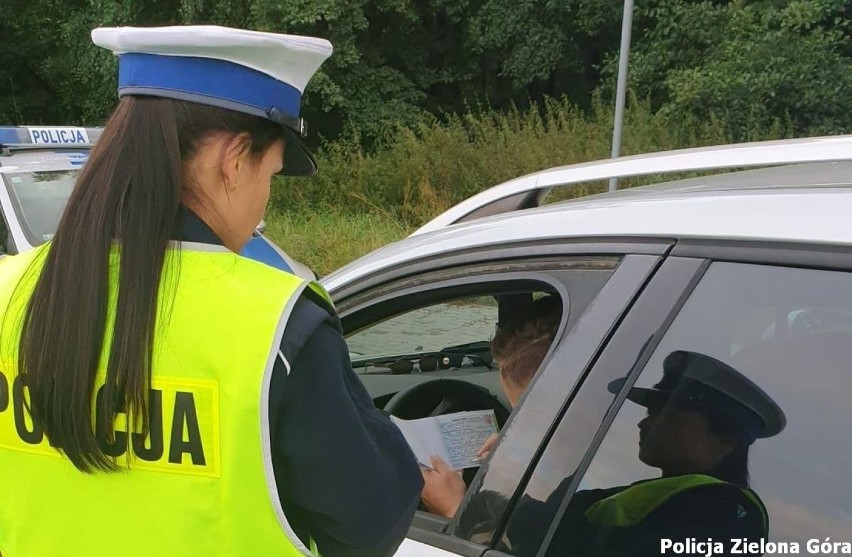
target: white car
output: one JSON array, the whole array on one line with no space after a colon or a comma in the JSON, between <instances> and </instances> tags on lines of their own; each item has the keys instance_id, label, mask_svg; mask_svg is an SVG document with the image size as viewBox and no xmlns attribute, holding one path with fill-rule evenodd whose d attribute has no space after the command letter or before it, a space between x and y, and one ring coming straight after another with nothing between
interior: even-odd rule
<instances>
[{"instance_id":1,"label":"white car","mask_svg":"<svg viewBox=\"0 0 852 557\"><path fill-rule=\"evenodd\" d=\"M102 128L58 127L0 127L0 208L3 218L0 222L0 252L11 254L23 252L52 238L81 168L88 158L90 150L102 133ZM288 255L264 235L265 223L262 222L242 252L246 256L312 280L317 277L313 271Z\"/></svg>"},{"instance_id":2,"label":"white car","mask_svg":"<svg viewBox=\"0 0 852 557\"><path fill-rule=\"evenodd\" d=\"M502 430L498 444L481 467L466 470L467 493L453 520L419 511L398 556L477 556L561 554L556 532L570 500L580 491L628 484L660 474L637 459L638 429L645 409L625 401L631 385L650 386L659 379L663 358L674 350L698 351L730 364L755 382L781 406L788 424L778 436L757 441L750 452L751 486L767 506L773 551L797 546L800 553L820 554L822 541L852 542L852 452L849 448L852 382L852 135L676 151L551 169L501 184L450 209L410 237L369 254L321 280L336 301L356 369L377 406L405 419L473 409L493 409ZM563 302L563 319L555 341L518 407L511 412L490 359L489 341L497 323L512 309L508 302L542 294L556 294ZM553 188L609 178L722 168L739 170L544 205L546 193ZM532 553L521 553L512 535L529 523L521 502L550 498L564 481L569 485L560 503L538 518ZM627 374L628 380L615 394L606 387Z\"/></svg>"}]
</instances>

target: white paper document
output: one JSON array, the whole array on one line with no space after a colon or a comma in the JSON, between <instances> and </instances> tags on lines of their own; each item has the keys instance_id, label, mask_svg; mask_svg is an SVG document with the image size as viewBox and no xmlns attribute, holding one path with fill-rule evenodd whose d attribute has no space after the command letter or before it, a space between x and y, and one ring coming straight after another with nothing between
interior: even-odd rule
<instances>
[{"instance_id":1,"label":"white paper document","mask_svg":"<svg viewBox=\"0 0 852 557\"><path fill-rule=\"evenodd\" d=\"M475 459L478 451L490 435L497 432L495 416L493 410L478 410L461 412L412 420L404 420L391 416L392 420L402 432L420 464L431 468L431 455L439 456L453 468L457 470L481 465Z\"/></svg>"}]
</instances>

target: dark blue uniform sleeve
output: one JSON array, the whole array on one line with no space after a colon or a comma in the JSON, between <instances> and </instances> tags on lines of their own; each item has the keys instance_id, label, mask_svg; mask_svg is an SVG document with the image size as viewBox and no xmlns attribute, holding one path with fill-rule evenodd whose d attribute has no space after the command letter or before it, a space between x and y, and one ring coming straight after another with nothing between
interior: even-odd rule
<instances>
[{"instance_id":1,"label":"dark blue uniform sleeve","mask_svg":"<svg viewBox=\"0 0 852 557\"><path fill-rule=\"evenodd\" d=\"M314 538L323 557L375 556L392 555L405 536L418 504L423 481L420 470L407 443L392 422L375 408L369 395L352 369L346 345L339 328L337 318L303 296L296 304L281 346L283 354L298 352L292 360L289 376L280 364L273 371L270 395L270 414L272 429L273 466L284 511L293 528L303 541Z\"/></svg>"}]
</instances>

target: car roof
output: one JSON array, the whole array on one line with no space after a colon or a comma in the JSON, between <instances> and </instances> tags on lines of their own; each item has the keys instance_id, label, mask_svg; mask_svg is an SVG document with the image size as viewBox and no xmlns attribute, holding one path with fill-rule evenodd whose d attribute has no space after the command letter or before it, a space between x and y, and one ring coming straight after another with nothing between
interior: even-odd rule
<instances>
[{"instance_id":1,"label":"car roof","mask_svg":"<svg viewBox=\"0 0 852 557\"><path fill-rule=\"evenodd\" d=\"M781 166L696 178L590 196L457 224L407 238L375 251L323 279L329 291L387 267L448 252L524 241L564 238L634 238L705 239L787 242L852 246L852 227L848 224L852 210L852 161Z\"/></svg>"},{"instance_id":2,"label":"car roof","mask_svg":"<svg viewBox=\"0 0 852 557\"><path fill-rule=\"evenodd\" d=\"M639 176L673 174L694 171L718 171L803 163L852 160L852 135L842 135L733 144L673 150L601 160L551 168L516 178L484 190L450 208L419 228L412 235L433 231L449 225L542 205L548 194L556 188L563 189L597 181Z\"/></svg>"},{"instance_id":3,"label":"car roof","mask_svg":"<svg viewBox=\"0 0 852 557\"><path fill-rule=\"evenodd\" d=\"M642 196L650 199L657 195L672 193L684 195L701 195L716 192L732 192L764 189L781 190L792 188L812 188L816 186L837 186L844 187L852 183L852 161L833 161L831 162L776 166L763 169L715 174L620 190L616 192L580 198L586 200L607 196L619 197Z\"/></svg>"}]
</instances>

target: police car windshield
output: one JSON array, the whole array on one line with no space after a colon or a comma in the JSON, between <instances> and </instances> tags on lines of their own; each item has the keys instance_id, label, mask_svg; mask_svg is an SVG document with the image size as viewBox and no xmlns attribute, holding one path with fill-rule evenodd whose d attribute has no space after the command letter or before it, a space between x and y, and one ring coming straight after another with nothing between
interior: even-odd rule
<instances>
[{"instance_id":1,"label":"police car windshield","mask_svg":"<svg viewBox=\"0 0 852 557\"><path fill-rule=\"evenodd\" d=\"M34 247L52 239L79 172L78 168L69 170L5 173L1 176L11 199L15 214L28 241Z\"/></svg>"}]
</instances>

